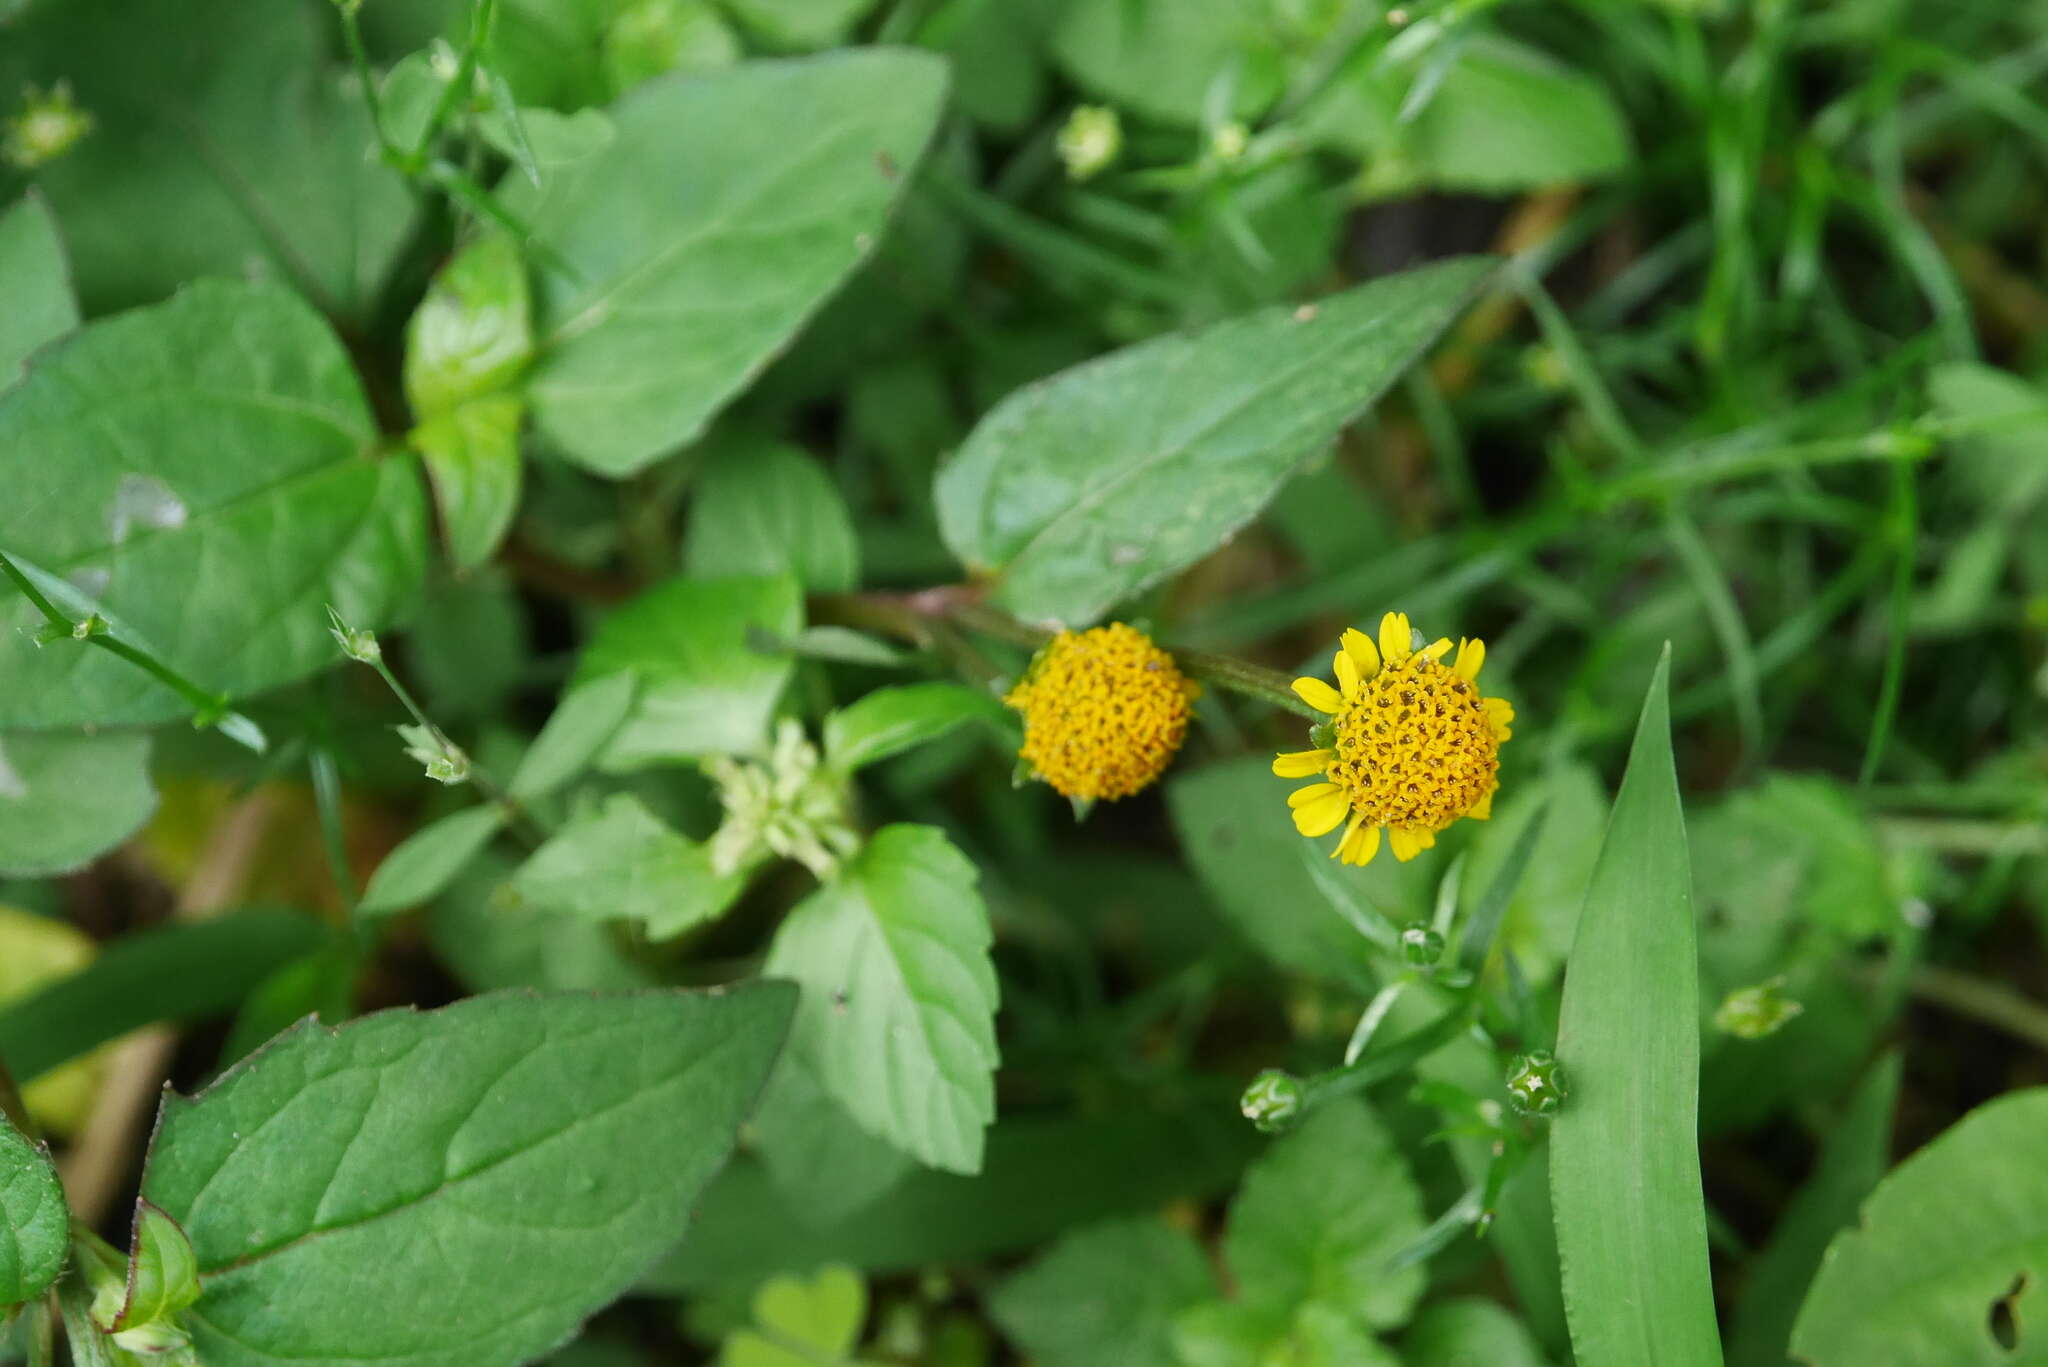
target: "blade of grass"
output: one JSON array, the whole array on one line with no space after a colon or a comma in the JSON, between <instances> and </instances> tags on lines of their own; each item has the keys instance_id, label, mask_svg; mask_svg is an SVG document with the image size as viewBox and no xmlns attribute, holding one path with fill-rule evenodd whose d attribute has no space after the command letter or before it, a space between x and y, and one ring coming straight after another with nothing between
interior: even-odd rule
<instances>
[{"instance_id":1,"label":"blade of grass","mask_svg":"<svg viewBox=\"0 0 2048 1367\"><path fill-rule=\"evenodd\" d=\"M1885 667L1859 780L1865 788L1875 779L1883 760L1900 703L1918 538L1918 503L1914 472L1910 464L1902 460L1894 465L1894 491L1891 528L1897 555L1889 609L1889 640Z\"/></svg>"},{"instance_id":2,"label":"blade of grass","mask_svg":"<svg viewBox=\"0 0 2048 1367\"><path fill-rule=\"evenodd\" d=\"M1822 1152L1813 1173L1781 1217L1766 1248L1749 1266L1747 1290L1735 1318L1729 1354L1730 1367L1784 1367L1797 1310L1834 1234L1855 1221L1859 1207L1888 1166L1892 1120L1901 1074L1901 1057L1895 1050L1879 1058L1861 1083Z\"/></svg>"},{"instance_id":3,"label":"blade of grass","mask_svg":"<svg viewBox=\"0 0 2048 1367\"><path fill-rule=\"evenodd\" d=\"M1710 1276L1697 1140L1698 978L1686 835L1669 735L1668 646L1649 687L1624 779L1582 909L1564 984L1557 1051L1570 1092L1553 1125L1551 1179L1568 1323L1579 1367L1716 1367L1721 1361Z\"/></svg>"}]
</instances>

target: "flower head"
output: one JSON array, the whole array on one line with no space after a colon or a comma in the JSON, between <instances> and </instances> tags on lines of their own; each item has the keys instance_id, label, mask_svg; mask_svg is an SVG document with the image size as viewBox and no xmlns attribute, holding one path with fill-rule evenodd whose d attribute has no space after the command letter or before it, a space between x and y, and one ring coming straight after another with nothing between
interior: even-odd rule
<instances>
[{"instance_id":1,"label":"flower head","mask_svg":"<svg viewBox=\"0 0 2048 1367\"><path fill-rule=\"evenodd\" d=\"M757 760L712 756L703 762L704 771L716 782L726 817L708 845L713 871L722 877L741 870L766 852L798 860L823 882L835 878L844 860L858 851L860 842L848 815L845 781L821 764L819 755L798 721L786 718L779 724L771 753Z\"/></svg>"},{"instance_id":2,"label":"flower head","mask_svg":"<svg viewBox=\"0 0 2048 1367\"><path fill-rule=\"evenodd\" d=\"M1320 748L1276 756L1272 770L1281 777L1321 779L1289 796L1294 822L1303 836L1319 837L1343 825L1345 830L1332 857L1357 866L1371 862L1384 837L1402 862L1434 844L1435 834L1462 817L1487 819L1497 782L1499 744L1511 736L1512 707L1502 699L1482 697L1477 682L1486 649L1480 640L1462 640L1451 663L1452 642L1446 638L1423 646L1404 614L1388 613L1382 620L1377 645L1358 629L1347 630L1333 663L1339 686L1314 678L1297 679L1293 689L1307 704L1331 716L1312 733Z\"/></svg>"},{"instance_id":3,"label":"flower head","mask_svg":"<svg viewBox=\"0 0 2048 1367\"><path fill-rule=\"evenodd\" d=\"M1026 675L1004 700L1024 715L1025 739L1020 755L1038 777L1064 795L1077 800L1118 799L1138 792L1158 777L1183 743L1197 685L1184 677L1171 656L1142 633L1120 622L1078 633L1063 632L1039 653Z\"/></svg>"},{"instance_id":4,"label":"flower head","mask_svg":"<svg viewBox=\"0 0 2048 1367\"><path fill-rule=\"evenodd\" d=\"M76 105L67 83L60 81L47 93L29 87L20 111L0 125L0 160L29 172L60 158L94 129L94 116Z\"/></svg>"}]
</instances>

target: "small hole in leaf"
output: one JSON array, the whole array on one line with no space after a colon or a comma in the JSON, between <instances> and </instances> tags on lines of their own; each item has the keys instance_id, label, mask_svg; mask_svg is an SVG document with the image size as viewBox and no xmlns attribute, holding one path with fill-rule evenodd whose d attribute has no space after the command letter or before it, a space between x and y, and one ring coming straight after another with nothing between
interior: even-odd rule
<instances>
[{"instance_id":1,"label":"small hole in leaf","mask_svg":"<svg viewBox=\"0 0 2048 1367\"><path fill-rule=\"evenodd\" d=\"M1988 1318L1988 1330L1994 1341L2006 1352L2016 1351L2019 1345L2020 1327L2013 1306L2027 1286L2028 1276L2022 1271L2014 1280L2009 1290L1991 1305Z\"/></svg>"}]
</instances>

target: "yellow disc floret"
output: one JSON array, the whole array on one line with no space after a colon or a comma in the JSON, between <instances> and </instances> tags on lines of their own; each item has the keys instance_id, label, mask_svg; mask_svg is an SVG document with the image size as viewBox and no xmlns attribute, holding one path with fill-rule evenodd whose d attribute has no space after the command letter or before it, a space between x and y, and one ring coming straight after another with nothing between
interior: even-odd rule
<instances>
[{"instance_id":1,"label":"yellow disc floret","mask_svg":"<svg viewBox=\"0 0 2048 1367\"><path fill-rule=\"evenodd\" d=\"M1322 779L1297 791L1288 799L1298 831L1316 838L1342 825L1346 828L1332 857L1354 864L1368 863L1378 851L1383 831L1397 858L1404 861L1434 844L1435 834L1462 817L1486 819L1497 786L1499 744L1511 736L1512 707L1503 700L1483 697L1477 681L1486 650L1479 640L1460 641L1454 659L1448 638L1418 649L1406 615L1390 613L1382 620L1377 645L1360 631L1348 630L1333 663L1338 686L1311 677L1297 680L1293 689L1307 703L1333 718L1319 730L1328 743L1320 749L1278 755L1272 769L1281 777Z\"/></svg>"},{"instance_id":2,"label":"yellow disc floret","mask_svg":"<svg viewBox=\"0 0 2048 1367\"><path fill-rule=\"evenodd\" d=\"M1070 799L1118 799L1138 792L1159 776L1183 742L1197 685L1185 678L1171 657L1142 633L1120 622L1078 633L1062 632L1040 652L1027 674L1006 697L1006 703L1023 714L1026 738L1020 754L1042 780Z\"/></svg>"}]
</instances>

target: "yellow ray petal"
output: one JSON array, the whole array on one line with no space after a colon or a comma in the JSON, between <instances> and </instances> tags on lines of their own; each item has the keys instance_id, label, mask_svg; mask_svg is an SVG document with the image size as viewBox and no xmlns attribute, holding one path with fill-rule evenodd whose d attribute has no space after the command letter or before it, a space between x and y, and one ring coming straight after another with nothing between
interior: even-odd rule
<instances>
[{"instance_id":1,"label":"yellow ray petal","mask_svg":"<svg viewBox=\"0 0 2048 1367\"><path fill-rule=\"evenodd\" d=\"M1479 799L1465 814L1469 818L1477 820L1490 820L1493 793L1490 791Z\"/></svg>"},{"instance_id":2,"label":"yellow ray petal","mask_svg":"<svg viewBox=\"0 0 2048 1367\"><path fill-rule=\"evenodd\" d=\"M1389 612L1383 616L1378 633L1379 650L1387 665L1397 665L1407 659L1412 652L1412 628L1405 614Z\"/></svg>"},{"instance_id":3,"label":"yellow ray petal","mask_svg":"<svg viewBox=\"0 0 2048 1367\"><path fill-rule=\"evenodd\" d=\"M1347 842L1344 862L1356 866L1368 865L1377 854L1381 845L1382 830L1377 825L1363 828Z\"/></svg>"},{"instance_id":4,"label":"yellow ray petal","mask_svg":"<svg viewBox=\"0 0 2048 1367\"><path fill-rule=\"evenodd\" d=\"M1325 835L1342 823L1349 809L1349 798L1343 791L1333 787L1330 793L1295 809L1292 814L1297 830L1304 836L1313 838Z\"/></svg>"},{"instance_id":5,"label":"yellow ray petal","mask_svg":"<svg viewBox=\"0 0 2048 1367\"><path fill-rule=\"evenodd\" d=\"M1485 698L1483 703L1497 739L1504 741L1511 738L1512 732L1510 725L1516 715L1513 707L1506 700L1497 698Z\"/></svg>"},{"instance_id":6,"label":"yellow ray petal","mask_svg":"<svg viewBox=\"0 0 2048 1367\"><path fill-rule=\"evenodd\" d=\"M1306 786L1293 791L1288 798L1288 803L1291 808L1298 808L1341 790L1338 785L1326 782Z\"/></svg>"},{"instance_id":7,"label":"yellow ray petal","mask_svg":"<svg viewBox=\"0 0 2048 1367\"><path fill-rule=\"evenodd\" d=\"M1441 638L1427 646L1417 653L1433 661L1439 661L1453 649L1453 643L1447 638Z\"/></svg>"},{"instance_id":8,"label":"yellow ray petal","mask_svg":"<svg viewBox=\"0 0 2048 1367\"><path fill-rule=\"evenodd\" d=\"M1453 667L1456 673L1468 681L1476 681L1480 673L1487 648L1482 640L1461 638L1457 657Z\"/></svg>"},{"instance_id":9,"label":"yellow ray petal","mask_svg":"<svg viewBox=\"0 0 2048 1367\"><path fill-rule=\"evenodd\" d=\"M1423 832L1392 826L1388 831L1388 842L1397 860L1406 862L1414 858L1425 846L1421 838Z\"/></svg>"},{"instance_id":10,"label":"yellow ray petal","mask_svg":"<svg viewBox=\"0 0 2048 1367\"><path fill-rule=\"evenodd\" d=\"M1342 859L1356 836L1364 820L1364 813L1354 813L1350 818L1339 840L1328 856L1334 860Z\"/></svg>"},{"instance_id":11,"label":"yellow ray petal","mask_svg":"<svg viewBox=\"0 0 2048 1367\"><path fill-rule=\"evenodd\" d=\"M1322 712L1334 715L1342 709L1342 696L1327 682L1311 677L1303 677L1295 680L1292 686L1294 692L1307 704Z\"/></svg>"},{"instance_id":12,"label":"yellow ray petal","mask_svg":"<svg viewBox=\"0 0 2048 1367\"><path fill-rule=\"evenodd\" d=\"M1360 672L1356 663L1347 651L1339 650L1333 658L1333 667L1344 698L1349 699L1355 698L1358 692L1361 680Z\"/></svg>"},{"instance_id":13,"label":"yellow ray petal","mask_svg":"<svg viewBox=\"0 0 2048 1367\"><path fill-rule=\"evenodd\" d=\"M1323 773L1334 757L1334 752L1325 748L1298 752L1285 752L1277 754L1272 765L1272 773L1283 778L1304 778Z\"/></svg>"},{"instance_id":14,"label":"yellow ray petal","mask_svg":"<svg viewBox=\"0 0 2048 1367\"><path fill-rule=\"evenodd\" d=\"M1381 665L1379 652L1370 638L1356 628L1346 628L1341 637L1343 647L1357 665L1362 679L1370 679L1379 672Z\"/></svg>"}]
</instances>

